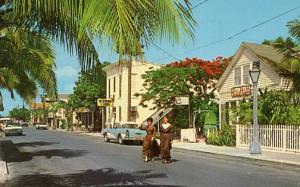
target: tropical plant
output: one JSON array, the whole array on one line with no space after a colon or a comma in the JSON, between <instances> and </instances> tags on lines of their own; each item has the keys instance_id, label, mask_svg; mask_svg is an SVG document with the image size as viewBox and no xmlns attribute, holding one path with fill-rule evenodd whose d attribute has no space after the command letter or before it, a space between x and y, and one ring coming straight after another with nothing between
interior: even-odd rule
<instances>
[{"instance_id":1,"label":"tropical plant","mask_svg":"<svg viewBox=\"0 0 300 187\"><path fill-rule=\"evenodd\" d=\"M183 128L187 127L191 124L188 119L189 110L187 106L182 107L175 105L175 98L179 96L187 96L190 98L191 112L200 109L212 110L217 116L218 112L218 109L214 103L213 99L215 98L214 92L216 80L220 77L225 68L226 64L224 58L217 58L220 60L207 61L196 58L191 59L187 58L184 61L171 63L165 67L159 69L146 72L142 77L144 80L144 87L146 91L134 94L137 96L142 95L142 100L141 105L146 107L148 102L153 102L155 108L165 108L172 107L174 110L175 116L173 116L173 124L178 127ZM205 122L205 116L207 115L201 113L197 118L196 122L196 126L200 126L202 130Z\"/></svg>"},{"instance_id":2,"label":"tropical plant","mask_svg":"<svg viewBox=\"0 0 300 187\"><path fill-rule=\"evenodd\" d=\"M263 90L259 89L260 96L258 102L258 120L259 124L300 124L299 112L299 105L292 105L293 100L296 96L290 93L285 91L275 90L269 90L266 88ZM235 124L247 124L252 123L252 114L253 116L252 107L252 102L242 102L236 107L228 111L230 115L231 122Z\"/></svg>"},{"instance_id":3,"label":"tropical plant","mask_svg":"<svg viewBox=\"0 0 300 187\"><path fill-rule=\"evenodd\" d=\"M29 121L30 119L30 117L31 113L29 109L23 108L16 108L12 109L9 113L9 116L16 119L16 120Z\"/></svg>"},{"instance_id":4,"label":"tropical plant","mask_svg":"<svg viewBox=\"0 0 300 187\"><path fill-rule=\"evenodd\" d=\"M47 38L32 32L24 30L18 30L11 28L1 31L4 36L0 38L0 43L1 47L0 52L0 88L4 88L11 92L11 95L14 99L14 91L16 91L22 98L28 102L31 99L35 97L37 93L37 84L44 88L49 96L55 97L57 92L56 87L56 78L53 69L55 68L54 57L54 50L49 42Z\"/></svg>"},{"instance_id":5,"label":"tropical plant","mask_svg":"<svg viewBox=\"0 0 300 187\"><path fill-rule=\"evenodd\" d=\"M178 41L182 37L193 37L192 30L195 23L191 15L190 5L188 0L182 2L178 0L153 1L151 0L105 0L101 1L97 0L91 0L87 1L81 0L62 1L60 0L30 0L26 1L12 0L0 5L6 14L10 13L14 16L11 19L27 28L50 36L54 39L64 44L70 53L76 52L83 67L91 67L98 61L98 57L92 41L95 39L101 43L110 43L114 48L118 48L119 54L130 56L140 49L140 45L149 46L157 38L165 38L171 41Z\"/></svg>"},{"instance_id":6,"label":"tropical plant","mask_svg":"<svg viewBox=\"0 0 300 187\"><path fill-rule=\"evenodd\" d=\"M145 92L134 94L137 95L141 95L143 99L141 104L146 106L147 101L152 101L156 108L165 108L170 107L174 105L175 97L180 96L196 96L195 103L198 100L209 100L214 98L214 93L216 80L218 79L224 70L226 65L223 60L221 61L207 61L195 58L191 59L187 58L184 61L171 63L165 67L161 68L157 70L152 70L147 72L143 75Z\"/></svg>"},{"instance_id":7,"label":"tropical plant","mask_svg":"<svg viewBox=\"0 0 300 187\"><path fill-rule=\"evenodd\" d=\"M271 45L278 49L278 50L282 55L283 53L284 58L282 63L277 66L283 70L285 71L281 72L287 77L291 78L292 82L292 87L291 92L300 92L300 48L299 44L300 38L300 20L295 19L297 20L290 21L287 25L289 29L289 32L292 37L287 37L286 39L282 37L278 37L277 39L273 40L266 40L262 43L264 44Z\"/></svg>"},{"instance_id":8,"label":"tropical plant","mask_svg":"<svg viewBox=\"0 0 300 187\"><path fill-rule=\"evenodd\" d=\"M221 131L217 131L213 133L207 138L206 143L209 144L221 146L225 145L226 146L235 146L236 144L236 139L235 130L229 125L223 125Z\"/></svg>"}]
</instances>

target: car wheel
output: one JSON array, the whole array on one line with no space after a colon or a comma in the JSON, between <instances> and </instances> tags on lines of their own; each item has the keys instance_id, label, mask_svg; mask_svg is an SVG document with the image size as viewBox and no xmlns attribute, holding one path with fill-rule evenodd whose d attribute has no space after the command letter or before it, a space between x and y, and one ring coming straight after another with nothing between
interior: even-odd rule
<instances>
[{"instance_id":1,"label":"car wheel","mask_svg":"<svg viewBox=\"0 0 300 187\"><path fill-rule=\"evenodd\" d=\"M109 142L110 140L107 136L107 134L104 134L104 140L105 142Z\"/></svg>"},{"instance_id":2,"label":"car wheel","mask_svg":"<svg viewBox=\"0 0 300 187\"><path fill-rule=\"evenodd\" d=\"M121 134L120 136L119 134L118 139L119 144L124 144L124 139L123 141Z\"/></svg>"}]
</instances>

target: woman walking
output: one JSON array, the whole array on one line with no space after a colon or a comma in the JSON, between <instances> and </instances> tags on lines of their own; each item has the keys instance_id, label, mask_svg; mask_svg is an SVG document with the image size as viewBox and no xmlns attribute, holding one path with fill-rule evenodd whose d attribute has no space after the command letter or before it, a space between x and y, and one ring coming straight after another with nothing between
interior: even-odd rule
<instances>
[{"instance_id":1,"label":"woman walking","mask_svg":"<svg viewBox=\"0 0 300 187\"><path fill-rule=\"evenodd\" d=\"M145 130L146 130L147 134L144 139L143 146L143 153L144 161L147 162L153 159L153 156L155 156L153 151L152 145L155 140L156 133L156 129L153 125L153 120L152 118L148 118L147 121L147 125L146 127L140 126L140 129Z\"/></svg>"},{"instance_id":2,"label":"woman walking","mask_svg":"<svg viewBox=\"0 0 300 187\"><path fill-rule=\"evenodd\" d=\"M166 116L163 118L163 122L160 127L160 141L161 155L162 161L165 165L166 164L171 162L171 156L170 154L171 146L173 139L174 128L173 127L169 122L168 124L168 119Z\"/></svg>"}]
</instances>

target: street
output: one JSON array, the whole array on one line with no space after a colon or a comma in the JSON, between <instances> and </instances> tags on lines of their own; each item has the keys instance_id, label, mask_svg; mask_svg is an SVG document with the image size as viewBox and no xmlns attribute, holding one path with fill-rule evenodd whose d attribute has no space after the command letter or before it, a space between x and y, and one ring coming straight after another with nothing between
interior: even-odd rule
<instances>
[{"instance_id":1,"label":"street","mask_svg":"<svg viewBox=\"0 0 300 187\"><path fill-rule=\"evenodd\" d=\"M120 145L116 143L105 143L102 138L54 131L42 130L36 130L32 128L26 128L24 131L25 136L8 136L0 142L5 149L5 159L8 163L9 177L6 181L0 182L0 186L60 186L164 186L220 186L224 187L243 186L258 186L287 187L289 186L300 187L300 168L285 166L274 165L269 163L265 164L257 163L252 160L227 158L215 155L177 149L172 150L172 156L173 162L164 166L159 159L152 162L144 163L141 157L142 146L138 145Z\"/></svg>"}]
</instances>

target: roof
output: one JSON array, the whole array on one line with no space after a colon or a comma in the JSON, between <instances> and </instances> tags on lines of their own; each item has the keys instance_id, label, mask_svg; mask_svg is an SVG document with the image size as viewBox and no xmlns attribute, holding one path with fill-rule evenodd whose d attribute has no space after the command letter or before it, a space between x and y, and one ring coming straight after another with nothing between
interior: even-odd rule
<instances>
[{"instance_id":1,"label":"roof","mask_svg":"<svg viewBox=\"0 0 300 187\"><path fill-rule=\"evenodd\" d=\"M58 94L58 100L62 99L67 100L69 99L67 98L69 98L71 94Z\"/></svg>"},{"instance_id":2,"label":"roof","mask_svg":"<svg viewBox=\"0 0 300 187\"><path fill-rule=\"evenodd\" d=\"M71 94L58 94L57 99L51 98L46 98L45 101L48 102L55 102L61 100L68 100L68 98L69 98Z\"/></svg>"},{"instance_id":3,"label":"roof","mask_svg":"<svg viewBox=\"0 0 300 187\"><path fill-rule=\"evenodd\" d=\"M259 44L244 42L243 44L254 53L258 56L262 58L264 58L276 63L280 63L284 60L284 56L280 53L279 53L277 49L270 45Z\"/></svg>"},{"instance_id":4,"label":"roof","mask_svg":"<svg viewBox=\"0 0 300 187\"><path fill-rule=\"evenodd\" d=\"M126 61L117 61L115 62L110 64L104 67L103 68L104 71L108 71L107 70L112 68L116 66L119 66L120 64L124 66L128 64L127 63ZM163 66L163 64L160 64L147 61L137 61L133 60L133 62L138 62L142 64L147 64L159 66Z\"/></svg>"},{"instance_id":5,"label":"roof","mask_svg":"<svg viewBox=\"0 0 300 187\"><path fill-rule=\"evenodd\" d=\"M244 51L244 49L248 49L261 60L261 61L270 65L274 68L275 71L279 73L283 71L283 69L278 66L284 60L284 56L276 49L272 46L268 45L260 44L245 42L243 42L235 54L231 62L217 83L217 88L220 88L223 83L229 75L232 70L239 59L241 55Z\"/></svg>"}]
</instances>

